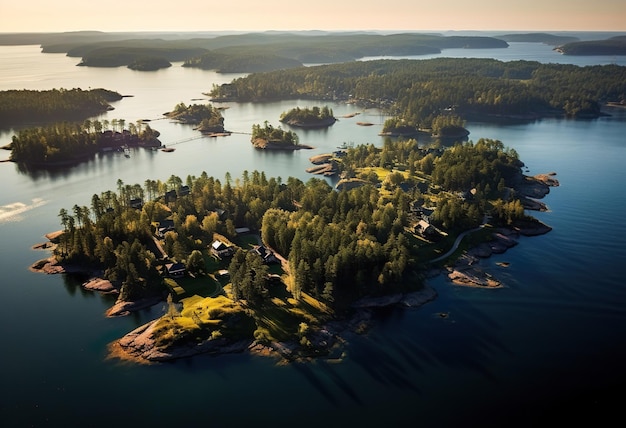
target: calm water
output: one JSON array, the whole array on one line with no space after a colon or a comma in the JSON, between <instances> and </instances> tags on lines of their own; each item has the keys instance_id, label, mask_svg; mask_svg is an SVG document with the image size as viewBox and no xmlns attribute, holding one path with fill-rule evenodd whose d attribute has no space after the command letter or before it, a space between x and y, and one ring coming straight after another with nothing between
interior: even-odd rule
<instances>
[{"instance_id":1,"label":"calm water","mask_svg":"<svg viewBox=\"0 0 626 428\"><path fill-rule=\"evenodd\" d=\"M244 170L264 170L268 176L307 178L308 158L346 142L380 144L379 126L358 127L356 120L382 124L385 117L375 110L362 111L352 105L331 105L336 116L361 111L357 118L343 119L326 131L298 132L301 141L316 149L291 153L258 153L249 144L250 125L267 120L277 126L280 113L303 102L282 102L268 104L229 104L224 113L226 129L243 133L217 139L201 138L189 127L158 119L150 124L161 132L162 142L177 148L173 153L135 150L130 159L112 153L86 163L63 171L28 173L9 163L0 163L0 236L3 308L0 314L2 338L0 419L4 426L176 426L207 425L223 427L251 424L281 426L383 426L469 426L509 424L549 415L590 415L614 409L609 392L622 399L626 378L626 287L623 280L626 198L624 191L626 152L626 111L613 111L613 116L590 121L546 120L520 125L500 126L470 122L471 139L495 138L516 149L532 174L555 171L561 184L544 199L551 211L536 215L555 229L547 235L523 239L509 252L480 262L507 285L496 291L451 286L442 276L431 281L440 298L417 310L390 310L380 314L380 322L365 336L354 336L347 347L347 357L341 365L324 362L276 366L274 360L246 355L199 357L157 366L134 366L106 359L106 344L159 314L160 306L119 320L102 316L111 300L82 290L72 278L31 273L26 267L46 254L29 248L44 239L43 234L61 228L57 213L76 204L89 205L92 194L116 188L118 178L128 184L206 173L222 179L227 171L236 179ZM159 119L179 102L196 103L213 86L237 77L175 66L149 74L129 70L75 67L77 60L57 54L41 54L36 46L0 47L0 89L105 88L135 96L121 100L102 118ZM582 60L562 56L541 45L515 44L514 50L495 50L490 54L499 59ZM0 146L9 142L14 131L0 131ZM465 56L485 55L485 51L462 50ZM612 62L612 58L587 58L583 61ZM511 263L508 269L495 265L499 260Z\"/></svg>"}]
</instances>

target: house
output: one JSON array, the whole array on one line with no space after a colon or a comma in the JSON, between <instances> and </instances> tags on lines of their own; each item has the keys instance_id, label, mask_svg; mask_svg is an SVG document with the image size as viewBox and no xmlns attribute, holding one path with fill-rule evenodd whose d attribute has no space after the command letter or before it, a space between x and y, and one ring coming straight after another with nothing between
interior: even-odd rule
<instances>
[{"instance_id":1,"label":"house","mask_svg":"<svg viewBox=\"0 0 626 428\"><path fill-rule=\"evenodd\" d=\"M190 190L189 186L185 185L183 186L181 186L178 193L180 197L181 196L185 196L190 194Z\"/></svg>"},{"instance_id":2,"label":"house","mask_svg":"<svg viewBox=\"0 0 626 428\"><path fill-rule=\"evenodd\" d=\"M238 234L243 234L250 233L250 228L246 227L238 227L240 228L235 228L235 232Z\"/></svg>"},{"instance_id":3,"label":"house","mask_svg":"<svg viewBox=\"0 0 626 428\"><path fill-rule=\"evenodd\" d=\"M211 245L210 252L218 258L228 257L234 255L234 247L223 242L219 240L215 240Z\"/></svg>"},{"instance_id":4,"label":"house","mask_svg":"<svg viewBox=\"0 0 626 428\"><path fill-rule=\"evenodd\" d=\"M414 229L416 233L420 234L420 235L425 237L433 235L436 231L436 229L431 224L426 221L422 219L416 225Z\"/></svg>"},{"instance_id":5,"label":"house","mask_svg":"<svg viewBox=\"0 0 626 428\"><path fill-rule=\"evenodd\" d=\"M175 202L177 199L177 194L175 190L171 190L167 192L166 192L164 196L165 203L167 204L171 202Z\"/></svg>"},{"instance_id":6,"label":"house","mask_svg":"<svg viewBox=\"0 0 626 428\"><path fill-rule=\"evenodd\" d=\"M141 198L133 198L135 199L130 199L129 204L130 207L136 209L141 209L143 205L143 202Z\"/></svg>"},{"instance_id":7,"label":"house","mask_svg":"<svg viewBox=\"0 0 626 428\"><path fill-rule=\"evenodd\" d=\"M157 235L158 237L163 238L165 234L169 231L171 231L175 230L174 225L174 221L170 219L166 219L159 222L159 225L157 229Z\"/></svg>"},{"instance_id":8,"label":"house","mask_svg":"<svg viewBox=\"0 0 626 428\"><path fill-rule=\"evenodd\" d=\"M173 278L183 277L185 275L186 269L184 264L179 262L175 263L169 263L165 265L167 275Z\"/></svg>"},{"instance_id":9,"label":"house","mask_svg":"<svg viewBox=\"0 0 626 428\"><path fill-rule=\"evenodd\" d=\"M264 263L269 264L274 263L278 263L278 260L274 253L265 247L261 245L259 246L255 246L252 251L256 253L258 255L263 259Z\"/></svg>"}]
</instances>

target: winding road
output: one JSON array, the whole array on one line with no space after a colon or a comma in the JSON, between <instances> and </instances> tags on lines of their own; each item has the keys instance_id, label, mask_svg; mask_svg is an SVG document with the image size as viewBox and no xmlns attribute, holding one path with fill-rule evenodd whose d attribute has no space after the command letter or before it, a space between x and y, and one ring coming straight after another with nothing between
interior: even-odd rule
<instances>
[{"instance_id":1,"label":"winding road","mask_svg":"<svg viewBox=\"0 0 626 428\"><path fill-rule=\"evenodd\" d=\"M481 229L484 228L487 222L487 218L485 217L482 223L479 227L462 232L456 239L451 249L442 255L436 258L429 261L428 263L435 263L442 260L446 259L456 251L461 241L467 234L472 233Z\"/></svg>"}]
</instances>

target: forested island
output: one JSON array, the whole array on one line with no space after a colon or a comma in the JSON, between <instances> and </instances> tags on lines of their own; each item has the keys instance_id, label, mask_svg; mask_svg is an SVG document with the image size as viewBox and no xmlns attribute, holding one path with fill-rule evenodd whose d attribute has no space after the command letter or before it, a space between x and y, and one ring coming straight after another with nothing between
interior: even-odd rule
<instances>
[{"instance_id":1,"label":"forested island","mask_svg":"<svg viewBox=\"0 0 626 428\"><path fill-rule=\"evenodd\" d=\"M254 147L258 149L281 150L295 150L303 148L310 148L309 146L301 145L299 143L299 138L295 132L282 129L280 126L274 127L266 121L263 126L256 124L252 126L252 132L251 141Z\"/></svg>"},{"instance_id":2,"label":"forested island","mask_svg":"<svg viewBox=\"0 0 626 428\"><path fill-rule=\"evenodd\" d=\"M164 113L165 116L171 119L182 123L196 125L196 129L204 133L222 133L225 131L224 126L224 119L219 109L209 104L194 104L186 105L181 102L170 112Z\"/></svg>"},{"instance_id":3,"label":"forested island","mask_svg":"<svg viewBox=\"0 0 626 428\"><path fill-rule=\"evenodd\" d=\"M172 64L165 58L150 56L143 56L135 59L126 66L130 69L140 71L154 71L165 68L171 67Z\"/></svg>"},{"instance_id":4,"label":"forested island","mask_svg":"<svg viewBox=\"0 0 626 428\"><path fill-rule=\"evenodd\" d=\"M515 33L496 36L499 39L509 42L543 43L543 44L555 46L578 41L581 40L577 37L573 36L553 35L553 34L538 32L540 33Z\"/></svg>"},{"instance_id":5,"label":"forested island","mask_svg":"<svg viewBox=\"0 0 626 428\"><path fill-rule=\"evenodd\" d=\"M131 147L143 147L147 148L160 147L162 143L158 140L159 132L137 120L137 124L129 123L128 129L123 128L127 122L123 119L117 119L100 121L88 119L81 123L61 122L48 126L23 129L13 136L10 146L11 151L10 160L24 165L36 167L54 167L72 165L87 160L99 152L106 152Z\"/></svg>"},{"instance_id":6,"label":"forested island","mask_svg":"<svg viewBox=\"0 0 626 428\"><path fill-rule=\"evenodd\" d=\"M133 41L130 46L116 46L118 45L99 47L101 46L95 46L90 49L86 46L82 46L76 49L83 53L82 60L77 65L81 66L100 67L113 67L126 66L132 69L142 71L153 71L158 69L170 67L172 61L181 61L185 59L205 52L205 49L199 48L179 46L172 47L145 46L145 41L136 47L137 41ZM73 56L77 53L72 50L68 52L68 56ZM167 42L161 41L164 45Z\"/></svg>"},{"instance_id":7,"label":"forested island","mask_svg":"<svg viewBox=\"0 0 626 428\"><path fill-rule=\"evenodd\" d=\"M605 40L583 41L577 41L564 44L554 49L561 53L567 55L626 55L626 36L618 36Z\"/></svg>"},{"instance_id":8,"label":"forested island","mask_svg":"<svg viewBox=\"0 0 626 428\"><path fill-rule=\"evenodd\" d=\"M14 90L0 91L0 127L16 126L28 124L59 121L81 121L113 109L113 107L108 103L122 99L122 95L116 92L104 89L83 90L79 88L69 89L62 88L42 91L32 90Z\"/></svg>"},{"instance_id":9,"label":"forested island","mask_svg":"<svg viewBox=\"0 0 626 428\"><path fill-rule=\"evenodd\" d=\"M452 121L456 126L466 120L533 120L544 117L561 117L588 118L602 115L602 106L609 101L623 101L626 93L626 68L613 65L582 67L524 61L503 62L491 59L458 59L442 58L421 61L403 60L379 60L317 66L248 75L212 89L211 96L216 100L225 99L239 101L264 101L284 99L339 100L358 102L364 106L381 107L397 117L384 126L383 132L409 134L431 129L440 117L458 116Z\"/></svg>"},{"instance_id":10,"label":"forested island","mask_svg":"<svg viewBox=\"0 0 626 428\"><path fill-rule=\"evenodd\" d=\"M71 210L61 209L59 216L63 229L54 238L53 258L36 263L33 268L51 272L76 270L100 274L101 278L84 284L118 294L118 302L107 312L112 317L165 299L170 303L167 313L112 344L116 357L144 361L160 361L206 352L254 351L276 353L288 359L330 354L341 339L342 330L355 326L353 315L364 316L357 308L391 303L420 304L435 297L433 290L423 286L422 279L460 232L481 226L477 242L491 243L493 249L514 245L513 238L502 234L504 230L528 233L544 233L551 229L524 214L524 185L545 196L549 187L541 180L523 177L517 153L495 140L462 143L445 150L420 148L415 140L387 141L381 149L368 144L348 148L338 162L344 180L360 181L349 190L334 190L326 181L313 178L306 183L294 178L267 178L263 172L252 171L234 182L228 173L223 181L203 173L183 180L177 176L128 186L119 180L117 190L93 195L90 206L76 204ZM450 275L477 276L453 267ZM491 278L483 283L475 279L477 286L496 287Z\"/></svg>"},{"instance_id":11,"label":"forested island","mask_svg":"<svg viewBox=\"0 0 626 428\"><path fill-rule=\"evenodd\" d=\"M305 128L324 128L333 125L336 120L331 109L327 106L320 107L314 106L315 107L302 109L298 107L282 113L280 117L280 122L285 123L291 126Z\"/></svg>"},{"instance_id":12,"label":"forested island","mask_svg":"<svg viewBox=\"0 0 626 428\"><path fill-rule=\"evenodd\" d=\"M214 70L220 73L239 73L244 72L248 73L257 72L261 72L300 67L304 65L301 62L295 59L283 57L278 55L272 54L265 55L252 52L237 53L221 52L212 51L186 60L182 66L185 67L200 68L206 70Z\"/></svg>"}]
</instances>

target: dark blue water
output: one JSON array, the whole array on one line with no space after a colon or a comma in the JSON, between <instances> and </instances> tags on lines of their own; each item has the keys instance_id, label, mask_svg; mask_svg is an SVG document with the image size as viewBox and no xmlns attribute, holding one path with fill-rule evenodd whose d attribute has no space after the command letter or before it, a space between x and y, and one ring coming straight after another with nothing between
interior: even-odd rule
<instances>
[{"instance_id":1,"label":"dark blue water","mask_svg":"<svg viewBox=\"0 0 626 428\"><path fill-rule=\"evenodd\" d=\"M417 310L383 310L367 335L350 337L342 363L323 361L279 366L271 359L243 354L214 357L201 356L169 364L138 366L107 359L107 344L161 313L160 305L130 317L107 319L103 315L112 300L80 289L80 279L31 273L26 267L47 253L30 249L46 233L60 228L58 210L89 202L92 194L115 188L118 177L128 184L143 183L147 178L166 180L173 174L183 178L203 172L221 178L229 171L235 179L244 170L263 169L268 176L310 178L303 170L309 166L308 158L347 142L380 144L379 127L356 127L356 119L381 124L386 118L374 109L352 119L342 119L327 131L302 133L299 138L316 149L286 154L259 153L251 149L248 134L237 134L221 139L204 138L180 142L198 135L188 127L159 120L152 123L166 144L177 144L175 153L134 151L129 159L112 153L65 171L26 173L10 163L0 163L0 239L2 280L0 418L4 426L218 426L347 426L520 426L553 417L557 423L617 413L626 383L626 287L623 280L626 198L624 165L626 161L626 111L614 110L613 116L590 121L550 120L506 126L469 122L470 139L495 138L516 149L531 174L555 171L561 184L544 199L550 210L536 216L555 229L544 236L520 239L520 244L506 253L480 262L504 283L503 289L487 290L453 286L442 276L429 281L440 297ZM228 81L233 77L175 66L153 74L121 69L94 69L74 66L74 60L61 55L41 55L35 47L0 47L0 82L3 88L104 87L136 96L116 103L116 109L103 117L131 119L156 118L179 102L191 103L215 83ZM299 103L231 104L224 114L228 129L244 132L267 119L276 125L279 114ZM332 105L337 116L358 111L355 106ZM12 131L0 132L0 145L9 141ZM503 260L511 264L507 269L495 264Z\"/></svg>"}]
</instances>

